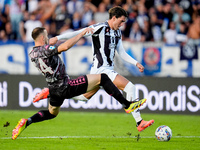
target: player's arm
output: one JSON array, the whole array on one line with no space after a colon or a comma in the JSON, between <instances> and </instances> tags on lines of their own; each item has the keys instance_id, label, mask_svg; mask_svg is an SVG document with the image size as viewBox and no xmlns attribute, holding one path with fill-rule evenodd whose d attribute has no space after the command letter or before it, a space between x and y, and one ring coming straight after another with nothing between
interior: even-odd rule
<instances>
[{"instance_id":1,"label":"player's arm","mask_svg":"<svg viewBox=\"0 0 200 150\"><path fill-rule=\"evenodd\" d=\"M60 53L64 51L66 51L76 44L84 35L88 34L92 34L93 32L93 28L88 28L90 27L86 28L81 32L77 35L61 44L61 45L58 46L58 53Z\"/></svg>"},{"instance_id":2,"label":"player's arm","mask_svg":"<svg viewBox=\"0 0 200 150\"><path fill-rule=\"evenodd\" d=\"M49 43L51 45L57 44L55 43L59 40L66 40L74 37L84 31L86 28L85 28L75 31L63 34L50 38ZM90 33L86 33L84 36L85 37L93 35Z\"/></svg>"},{"instance_id":3,"label":"player's arm","mask_svg":"<svg viewBox=\"0 0 200 150\"><path fill-rule=\"evenodd\" d=\"M131 57L131 56L127 54L123 46L122 41L123 40L119 40L117 47L117 51L120 57L124 60L138 67L139 71L142 72L144 71L144 69L143 65L142 65L137 61Z\"/></svg>"},{"instance_id":4,"label":"player's arm","mask_svg":"<svg viewBox=\"0 0 200 150\"><path fill-rule=\"evenodd\" d=\"M83 28L83 29L78 30L73 32L68 32L64 34L59 35L52 38L50 38L49 43L51 45L57 44L55 43L59 40L64 40L72 38L77 35L79 34L87 28ZM93 33L96 35L98 35L94 33L105 24L102 23L97 24L93 25L92 25L88 27L88 28L92 28L93 30L94 31L91 33L87 33L82 37L87 37L93 35Z\"/></svg>"}]
</instances>

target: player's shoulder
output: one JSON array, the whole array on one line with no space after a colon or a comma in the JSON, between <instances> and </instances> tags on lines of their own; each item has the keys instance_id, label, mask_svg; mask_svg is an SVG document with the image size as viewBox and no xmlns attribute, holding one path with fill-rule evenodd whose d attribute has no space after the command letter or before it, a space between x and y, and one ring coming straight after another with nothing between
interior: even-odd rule
<instances>
[{"instance_id":1,"label":"player's shoulder","mask_svg":"<svg viewBox=\"0 0 200 150\"><path fill-rule=\"evenodd\" d=\"M38 53L42 53L40 54L45 53L53 53L50 51L55 51L57 47L53 45L45 44L45 45L33 47L33 50L31 50Z\"/></svg>"},{"instance_id":2,"label":"player's shoulder","mask_svg":"<svg viewBox=\"0 0 200 150\"><path fill-rule=\"evenodd\" d=\"M93 36L98 34L104 29L108 26L107 22L101 22L103 23L98 23L91 26L94 30L94 32Z\"/></svg>"},{"instance_id":3,"label":"player's shoulder","mask_svg":"<svg viewBox=\"0 0 200 150\"><path fill-rule=\"evenodd\" d=\"M102 23L97 23L92 26L94 27L102 27L107 26L107 22L100 22Z\"/></svg>"},{"instance_id":4,"label":"player's shoulder","mask_svg":"<svg viewBox=\"0 0 200 150\"><path fill-rule=\"evenodd\" d=\"M97 23L93 25L90 26L95 29L96 30L97 30L104 27L108 26L107 23L108 22L100 22L102 23Z\"/></svg>"}]
</instances>

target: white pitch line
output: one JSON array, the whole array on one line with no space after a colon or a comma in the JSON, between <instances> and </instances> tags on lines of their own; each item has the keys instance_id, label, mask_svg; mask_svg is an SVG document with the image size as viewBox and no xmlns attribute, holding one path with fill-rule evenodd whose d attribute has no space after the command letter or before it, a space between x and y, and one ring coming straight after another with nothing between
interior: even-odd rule
<instances>
[{"instance_id":1,"label":"white pitch line","mask_svg":"<svg viewBox=\"0 0 200 150\"><path fill-rule=\"evenodd\" d=\"M16 139L49 139L64 138L137 138L137 136L47 136L45 137L19 137ZM172 138L200 138L200 136L172 136ZM140 138L155 138L155 136L140 136ZM0 137L0 139L11 139L11 137Z\"/></svg>"}]
</instances>

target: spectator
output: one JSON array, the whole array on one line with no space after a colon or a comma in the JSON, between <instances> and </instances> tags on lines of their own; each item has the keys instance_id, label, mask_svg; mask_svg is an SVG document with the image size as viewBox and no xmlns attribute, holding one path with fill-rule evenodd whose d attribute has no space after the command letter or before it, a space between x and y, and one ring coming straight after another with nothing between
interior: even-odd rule
<instances>
[{"instance_id":1,"label":"spectator","mask_svg":"<svg viewBox=\"0 0 200 150\"><path fill-rule=\"evenodd\" d=\"M25 29L23 30L22 28L21 30L23 39L26 40L23 42L32 42L33 40L31 36L31 33L34 28L38 27L42 27L42 25L41 21L40 21L36 19L36 15L35 13L31 13L29 16L29 20L27 20L24 24L23 28ZM23 31L26 31L25 34Z\"/></svg>"},{"instance_id":2,"label":"spectator","mask_svg":"<svg viewBox=\"0 0 200 150\"><path fill-rule=\"evenodd\" d=\"M43 25L44 25L50 20L52 16L55 11L56 8L59 3L57 2L58 3L53 3L53 5L50 1L42 0L39 2L39 6L36 12L36 17L42 24Z\"/></svg>"},{"instance_id":3,"label":"spectator","mask_svg":"<svg viewBox=\"0 0 200 150\"><path fill-rule=\"evenodd\" d=\"M63 0L59 0L58 6L57 6L55 11L52 17L53 21L54 24L55 22L55 30L58 31L62 28L65 23L66 18L67 19L72 19L69 17L71 17L68 13L66 9L66 5L64 5L64 1ZM58 32L55 34L59 34Z\"/></svg>"},{"instance_id":4,"label":"spectator","mask_svg":"<svg viewBox=\"0 0 200 150\"><path fill-rule=\"evenodd\" d=\"M143 30L144 26L144 22L148 20L149 19L147 14L147 10L144 4L140 4L139 6L138 4L138 14L136 18L137 21L141 29L142 28Z\"/></svg>"},{"instance_id":5,"label":"spectator","mask_svg":"<svg viewBox=\"0 0 200 150\"><path fill-rule=\"evenodd\" d=\"M184 22L183 21L180 25L180 27L177 33L176 38L177 43L181 44L182 45L186 43L187 41L187 30L186 26Z\"/></svg>"},{"instance_id":6,"label":"spectator","mask_svg":"<svg viewBox=\"0 0 200 150\"><path fill-rule=\"evenodd\" d=\"M97 10L96 6L89 2L85 2L84 5L84 10L82 14L82 18L81 23L82 21L82 27L84 27L88 26L93 19L93 16L95 12L96 14Z\"/></svg>"},{"instance_id":7,"label":"spectator","mask_svg":"<svg viewBox=\"0 0 200 150\"><path fill-rule=\"evenodd\" d=\"M12 27L12 31L10 32L15 32L13 33L17 36L17 40L18 39L22 38L20 36L19 27L20 29L19 25L22 19L22 17L21 4L19 0L12 0L10 6L10 11L9 13L12 26L9 27Z\"/></svg>"},{"instance_id":8,"label":"spectator","mask_svg":"<svg viewBox=\"0 0 200 150\"><path fill-rule=\"evenodd\" d=\"M164 42L167 44L172 45L176 44L176 36L177 32L175 27L175 23L174 22L170 22L170 28L164 32Z\"/></svg>"},{"instance_id":9,"label":"spectator","mask_svg":"<svg viewBox=\"0 0 200 150\"><path fill-rule=\"evenodd\" d=\"M96 1L98 0L84 0L85 2L89 2L93 4L97 9L99 5L102 1L103 0Z\"/></svg>"},{"instance_id":10,"label":"spectator","mask_svg":"<svg viewBox=\"0 0 200 150\"><path fill-rule=\"evenodd\" d=\"M4 42L7 42L8 40L8 38L6 34L5 30L0 30L0 40Z\"/></svg>"},{"instance_id":11,"label":"spectator","mask_svg":"<svg viewBox=\"0 0 200 150\"><path fill-rule=\"evenodd\" d=\"M128 16L127 20L125 24L125 27L122 33L122 34L124 38L128 38L130 33L130 30L134 21L136 20L137 14L137 6L134 2L133 0L127 0L126 3L121 7L128 12Z\"/></svg>"},{"instance_id":12,"label":"spectator","mask_svg":"<svg viewBox=\"0 0 200 150\"><path fill-rule=\"evenodd\" d=\"M12 29L13 24L12 26L11 22L7 22L5 26L5 32L7 36L8 41L9 40L12 40L13 41L17 39L17 36L16 31L15 33Z\"/></svg>"},{"instance_id":13,"label":"spectator","mask_svg":"<svg viewBox=\"0 0 200 150\"><path fill-rule=\"evenodd\" d=\"M164 17L163 11L163 7L162 3L156 3L156 14L157 18L156 16L157 20L156 18L156 24L159 24L157 25L162 26ZM152 17L151 14L150 17ZM152 13L153 13L153 12L152 11Z\"/></svg>"},{"instance_id":14,"label":"spectator","mask_svg":"<svg viewBox=\"0 0 200 150\"><path fill-rule=\"evenodd\" d=\"M142 37L141 41L143 42L148 41L153 41L153 37L150 25L149 21L145 21L144 24L144 28L142 30Z\"/></svg>"},{"instance_id":15,"label":"spectator","mask_svg":"<svg viewBox=\"0 0 200 150\"><path fill-rule=\"evenodd\" d=\"M192 0L193 13L192 16L192 21L194 21L198 15L199 13L200 15L200 0Z\"/></svg>"},{"instance_id":16,"label":"spectator","mask_svg":"<svg viewBox=\"0 0 200 150\"><path fill-rule=\"evenodd\" d=\"M151 0L145 0L144 3L144 4L147 9L148 11L149 9L154 7L154 0L153 1Z\"/></svg>"},{"instance_id":17,"label":"spectator","mask_svg":"<svg viewBox=\"0 0 200 150\"><path fill-rule=\"evenodd\" d=\"M66 5L68 12L72 17L74 13L77 12L81 14L83 11L83 5L84 5L82 1L78 0L69 0Z\"/></svg>"},{"instance_id":18,"label":"spectator","mask_svg":"<svg viewBox=\"0 0 200 150\"><path fill-rule=\"evenodd\" d=\"M158 20L157 15L154 13L152 13L150 17L151 31L152 31L153 39L155 42L160 42L162 39L161 25L159 21Z\"/></svg>"},{"instance_id":19,"label":"spectator","mask_svg":"<svg viewBox=\"0 0 200 150\"><path fill-rule=\"evenodd\" d=\"M73 15L72 24L72 28L73 30L77 30L81 28L81 17L79 13L77 12L76 11Z\"/></svg>"},{"instance_id":20,"label":"spectator","mask_svg":"<svg viewBox=\"0 0 200 150\"><path fill-rule=\"evenodd\" d=\"M107 11L111 8L113 7L111 3L111 0L102 0L102 2L106 5L106 9Z\"/></svg>"},{"instance_id":21,"label":"spectator","mask_svg":"<svg viewBox=\"0 0 200 150\"><path fill-rule=\"evenodd\" d=\"M103 3L100 3L98 7L98 11L94 14L94 19L95 23L106 22L104 21L109 19L109 15L107 11L106 12L106 7L105 3L101 2Z\"/></svg>"},{"instance_id":22,"label":"spectator","mask_svg":"<svg viewBox=\"0 0 200 150\"><path fill-rule=\"evenodd\" d=\"M23 17L19 25L19 28L21 40L25 42L26 40L26 35L25 37L26 29L24 27L24 23L29 20L30 16L28 11L24 11L23 13Z\"/></svg>"},{"instance_id":23,"label":"spectator","mask_svg":"<svg viewBox=\"0 0 200 150\"><path fill-rule=\"evenodd\" d=\"M175 3L179 5L179 7L183 8L183 11L191 16L192 16L193 12L192 1L190 0L176 0Z\"/></svg>"},{"instance_id":24,"label":"spectator","mask_svg":"<svg viewBox=\"0 0 200 150\"><path fill-rule=\"evenodd\" d=\"M126 2L127 3L123 4L122 8L128 12L128 14L129 14L136 10L137 8L135 7L137 7L133 1L134 0L126 0Z\"/></svg>"},{"instance_id":25,"label":"spectator","mask_svg":"<svg viewBox=\"0 0 200 150\"><path fill-rule=\"evenodd\" d=\"M142 32L139 25L137 21L135 21L132 26L129 37L130 42L141 42L142 40Z\"/></svg>"},{"instance_id":26,"label":"spectator","mask_svg":"<svg viewBox=\"0 0 200 150\"><path fill-rule=\"evenodd\" d=\"M27 7L28 8L26 8L29 14L30 13L37 11L38 7L39 7L39 3L38 0L26 0L27 5L26 3Z\"/></svg>"},{"instance_id":27,"label":"spectator","mask_svg":"<svg viewBox=\"0 0 200 150\"><path fill-rule=\"evenodd\" d=\"M66 19L63 25L60 29L58 33L60 34L64 34L68 32L71 33L69 32L73 32L73 29L69 28L71 27L71 20L70 19Z\"/></svg>"},{"instance_id":28,"label":"spectator","mask_svg":"<svg viewBox=\"0 0 200 150\"><path fill-rule=\"evenodd\" d=\"M188 32L187 37L188 35L188 44L193 45L199 45L200 43L200 13L199 15L190 26Z\"/></svg>"},{"instance_id":29,"label":"spectator","mask_svg":"<svg viewBox=\"0 0 200 150\"><path fill-rule=\"evenodd\" d=\"M122 0L114 0L113 3L113 7L118 6L122 6L123 3Z\"/></svg>"},{"instance_id":30,"label":"spectator","mask_svg":"<svg viewBox=\"0 0 200 150\"><path fill-rule=\"evenodd\" d=\"M179 28L180 23L183 22L185 23L187 27L189 27L189 23L191 19L191 18L188 13L185 13L182 7L179 7L176 3L175 8L175 14L173 16L173 20L172 18L173 22L177 23L176 24L176 30L180 29Z\"/></svg>"},{"instance_id":31,"label":"spectator","mask_svg":"<svg viewBox=\"0 0 200 150\"><path fill-rule=\"evenodd\" d=\"M0 5L1 3L0 16L0 30L5 30L5 25L7 21L8 23L9 18L10 4L10 0L1 0ZM3 31L2 34L3 36Z\"/></svg>"},{"instance_id":32,"label":"spectator","mask_svg":"<svg viewBox=\"0 0 200 150\"><path fill-rule=\"evenodd\" d=\"M173 15L171 11L172 8L170 3L165 3L167 4L163 5L163 18L162 27L161 28L162 32L165 32L169 27L169 23L172 21Z\"/></svg>"}]
</instances>

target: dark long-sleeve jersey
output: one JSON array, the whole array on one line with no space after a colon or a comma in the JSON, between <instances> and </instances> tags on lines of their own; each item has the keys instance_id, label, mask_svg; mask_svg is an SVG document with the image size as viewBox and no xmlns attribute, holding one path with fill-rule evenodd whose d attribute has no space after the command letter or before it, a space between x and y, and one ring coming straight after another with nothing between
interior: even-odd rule
<instances>
[{"instance_id":1,"label":"dark long-sleeve jersey","mask_svg":"<svg viewBox=\"0 0 200 150\"><path fill-rule=\"evenodd\" d=\"M69 78L66 72L65 71L65 66L63 62L59 56L58 57L58 52L57 47L49 45L44 45L42 46L33 47L33 49L29 54L31 60L38 69L45 77L49 87L53 86L51 87L57 88L68 82L62 82L68 80Z\"/></svg>"}]
</instances>

